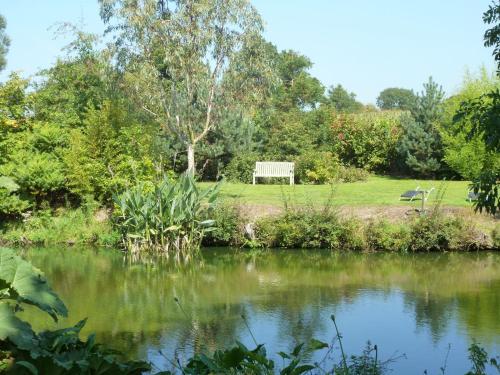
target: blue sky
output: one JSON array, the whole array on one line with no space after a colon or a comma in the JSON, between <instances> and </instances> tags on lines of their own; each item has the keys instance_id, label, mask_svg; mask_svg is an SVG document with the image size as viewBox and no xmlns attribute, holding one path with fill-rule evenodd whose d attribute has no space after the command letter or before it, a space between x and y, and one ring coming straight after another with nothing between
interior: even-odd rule
<instances>
[{"instance_id":1,"label":"blue sky","mask_svg":"<svg viewBox=\"0 0 500 375\"><path fill-rule=\"evenodd\" d=\"M314 63L311 73L327 86L339 83L357 94L358 99L366 103L373 103L381 90L388 87L403 87L420 91L423 84L431 74L449 95L458 87L466 69L476 70L482 65L493 70L494 64L490 49L483 48L483 34L486 28L481 19L482 14L490 4L490 0L324 0L253 0L266 23L266 38L282 49L293 49L309 57ZM27 75L35 73L38 69L47 67L62 55L61 49L69 40L64 38L53 38L57 23L68 22L79 24L83 21L86 30L99 33L105 28L99 18L97 0L0 0L0 12L8 21L7 32L12 40L7 69L0 74L0 80L4 81L10 71L15 70Z\"/></svg>"}]
</instances>

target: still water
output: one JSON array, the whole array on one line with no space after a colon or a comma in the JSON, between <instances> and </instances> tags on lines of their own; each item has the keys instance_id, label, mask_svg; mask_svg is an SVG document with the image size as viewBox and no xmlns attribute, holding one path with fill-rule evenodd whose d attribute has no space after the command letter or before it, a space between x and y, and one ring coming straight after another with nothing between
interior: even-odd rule
<instances>
[{"instance_id":1,"label":"still water","mask_svg":"<svg viewBox=\"0 0 500 375\"><path fill-rule=\"evenodd\" d=\"M68 306L70 315L59 324L68 325L88 316L88 322L84 334L95 332L99 340L132 356L148 360L162 369L171 369L169 362L159 353L160 349L169 359L178 356L182 359L196 351L227 347L238 340L253 348L252 339L242 315L246 317L250 329L258 342L265 344L269 352L290 351L295 344L315 338L331 343L335 331L330 316L334 313L343 338L344 349L351 354L359 354L369 340L379 348L379 357L386 359L397 358L390 366L395 374L421 374L427 369L430 375L440 373L450 345L446 374L464 374L469 368L467 348L475 339L491 354L500 354L500 253L398 255L394 254L333 254L329 252L294 251L242 252L224 249L208 249L203 252L203 262L178 269L167 261L134 263L117 251L88 249L51 248L47 249L31 249L23 254L44 271L52 286ZM36 328L53 327L49 320L31 311L26 311ZM175 296L181 302L182 310L175 301Z\"/></svg>"}]
</instances>

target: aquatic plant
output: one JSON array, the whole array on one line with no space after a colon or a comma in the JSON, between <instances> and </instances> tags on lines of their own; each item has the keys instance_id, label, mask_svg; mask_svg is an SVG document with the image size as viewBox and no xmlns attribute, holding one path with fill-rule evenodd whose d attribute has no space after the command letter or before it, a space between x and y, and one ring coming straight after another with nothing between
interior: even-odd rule
<instances>
[{"instance_id":1,"label":"aquatic plant","mask_svg":"<svg viewBox=\"0 0 500 375\"><path fill-rule=\"evenodd\" d=\"M174 180L166 177L158 184L150 188L144 184L140 184L113 198L118 209L116 224L122 235L123 245L129 250L133 252L151 251L160 252L168 255L172 254L179 258L187 259L198 251L204 235L207 231L213 230L214 220L206 218L206 212L211 212L219 191L220 183L216 184L208 189L202 191L196 186L194 177L187 173Z\"/></svg>"}]
</instances>

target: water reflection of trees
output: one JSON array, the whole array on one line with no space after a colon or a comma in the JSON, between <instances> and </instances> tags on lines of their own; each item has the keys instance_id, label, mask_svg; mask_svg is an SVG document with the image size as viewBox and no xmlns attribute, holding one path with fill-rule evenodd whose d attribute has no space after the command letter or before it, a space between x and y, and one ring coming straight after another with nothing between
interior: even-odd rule
<instances>
[{"instance_id":1,"label":"water reflection of trees","mask_svg":"<svg viewBox=\"0 0 500 375\"><path fill-rule=\"evenodd\" d=\"M95 331L99 338L127 351L139 352L146 347L160 348L167 345L190 348L190 350L214 349L222 344L228 345L247 332L240 315L247 315L252 321L252 314L271 315L277 325L277 334L301 343L330 328L330 322L323 319L325 306L335 306L357 302L367 290L376 290L388 293L395 288L402 293L406 310L412 312L417 327L429 330L436 341L445 333L453 316L469 335L485 342L492 342L499 327L500 296L497 291L500 284L500 257L495 254L431 254L409 255L381 254L349 254L284 251L266 253L255 256L245 252L231 253L224 250L209 250L203 262L178 269L173 264L150 262L131 264L119 254L111 251L45 249L30 252L28 255L38 267L44 270L52 284L70 308L70 323L88 315L89 325L86 332ZM176 305L174 297L178 298L187 316ZM39 325L43 326L49 322L40 320Z\"/></svg>"}]
</instances>

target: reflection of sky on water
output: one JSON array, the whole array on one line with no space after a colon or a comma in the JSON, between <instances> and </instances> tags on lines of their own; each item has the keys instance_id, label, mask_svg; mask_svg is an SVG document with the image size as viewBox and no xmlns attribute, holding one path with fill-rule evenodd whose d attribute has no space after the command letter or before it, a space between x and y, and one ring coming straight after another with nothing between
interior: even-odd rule
<instances>
[{"instance_id":1,"label":"reflection of sky on water","mask_svg":"<svg viewBox=\"0 0 500 375\"><path fill-rule=\"evenodd\" d=\"M360 354L368 339L379 347L379 358L388 359L406 354L390 365L395 374L422 374L426 368L430 374L438 373L445 360L448 344L452 344L447 364L447 374L464 373L469 369L467 349L473 338L478 339L491 354L500 352L500 256L489 254L475 255L463 254L403 256L395 255L359 255L331 256L315 252L303 253L279 252L255 258L229 255L224 252L207 257L204 266L181 272L165 266L126 265L117 254L107 252L96 255L89 251L68 253L55 249L29 253L35 264L45 271L54 288L60 293L70 309L70 323L88 315L89 322L85 333L96 331L99 339L132 355L149 359L161 369L171 369L169 362L177 356L183 361L195 351L232 346L237 339L252 349L254 344L241 316L245 316L251 331L259 343L263 343L277 364L281 364L277 351L289 352L298 343L315 338L330 343L335 333L330 316L335 313L347 354ZM186 316L173 301L174 296L180 299ZM321 352L311 360L319 360L324 356Z\"/></svg>"}]
</instances>

